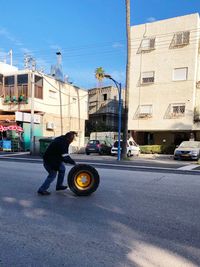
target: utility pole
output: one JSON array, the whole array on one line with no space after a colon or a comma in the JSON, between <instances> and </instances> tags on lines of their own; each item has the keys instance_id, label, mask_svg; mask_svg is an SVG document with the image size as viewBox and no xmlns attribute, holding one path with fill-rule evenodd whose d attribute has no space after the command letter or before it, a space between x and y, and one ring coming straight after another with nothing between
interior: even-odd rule
<instances>
[{"instance_id":1,"label":"utility pole","mask_svg":"<svg viewBox=\"0 0 200 267\"><path fill-rule=\"evenodd\" d=\"M62 107L62 102L61 87L61 83L62 82L58 81L59 85L59 92L60 106L60 115L61 129L61 135L63 135L63 122Z\"/></svg>"},{"instance_id":2,"label":"utility pole","mask_svg":"<svg viewBox=\"0 0 200 267\"><path fill-rule=\"evenodd\" d=\"M35 70L36 64L35 60L31 57L29 60L30 63L31 61L31 68L32 66L31 75L31 113L30 130L30 154L34 154L34 149L35 151L34 146L34 104L35 88L35 72L34 74Z\"/></svg>"},{"instance_id":3,"label":"utility pole","mask_svg":"<svg viewBox=\"0 0 200 267\"><path fill-rule=\"evenodd\" d=\"M60 121L61 131L61 135L63 135L63 120L62 103L62 90L61 86L63 82L63 78L62 65L62 55L60 51L58 51L57 53L56 51L57 59L57 63L55 67L55 77L58 83L59 88L59 92L60 108Z\"/></svg>"},{"instance_id":4,"label":"utility pole","mask_svg":"<svg viewBox=\"0 0 200 267\"><path fill-rule=\"evenodd\" d=\"M10 58L10 64L12 67L13 63L13 51L12 48L9 52Z\"/></svg>"},{"instance_id":5,"label":"utility pole","mask_svg":"<svg viewBox=\"0 0 200 267\"><path fill-rule=\"evenodd\" d=\"M129 99L130 81L130 68L131 50L131 40L130 21L130 0L126 0L126 27L127 45L127 54L126 73L126 81L125 100L124 119L123 136L122 153L122 157L124 160L127 156L127 148L128 130L128 113Z\"/></svg>"},{"instance_id":6,"label":"utility pole","mask_svg":"<svg viewBox=\"0 0 200 267\"><path fill-rule=\"evenodd\" d=\"M121 83L117 82L116 80L111 77L112 76L108 74L104 74L104 77L112 80L115 84L118 91L118 96L119 100L118 105L118 153L117 160L120 161L121 159L121 117L122 103L121 98L122 88Z\"/></svg>"}]
</instances>

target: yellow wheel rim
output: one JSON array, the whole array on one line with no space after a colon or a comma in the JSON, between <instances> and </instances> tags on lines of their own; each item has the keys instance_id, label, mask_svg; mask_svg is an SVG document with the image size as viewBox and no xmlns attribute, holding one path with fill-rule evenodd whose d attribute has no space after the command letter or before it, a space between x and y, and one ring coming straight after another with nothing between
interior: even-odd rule
<instances>
[{"instance_id":1,"label":"yellow wheel rim","mask_svg":"<svg viewBox=\"0 0 200 267\"><path fill-rule=\"evenodd\" d=\"M89 187L91 185L92 181L92 175L90 173L86 172L79 172L75 178L75 185L80 189L85 189Z\"/></svg>"}]
</instances>

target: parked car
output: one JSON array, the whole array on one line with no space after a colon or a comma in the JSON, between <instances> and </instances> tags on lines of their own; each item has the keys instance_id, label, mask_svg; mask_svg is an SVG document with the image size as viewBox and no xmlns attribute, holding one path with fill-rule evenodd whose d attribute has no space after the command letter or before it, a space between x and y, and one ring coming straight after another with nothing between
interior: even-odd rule
<instances>
[{"instance_id":1,"label":"parked car","mask_svg":"<svg viewBox=\"0 0 200 267\"><path fill-rule=\"evenodd\" d=\"M184 141L175 149L174 154L174 159L187 159L198 160L200 157L200 142L198 141Z\"/></svg>"},{"instance_id":2,"label":"parked car","mask_svg":"<svg viewBox=\"0 0 200 267\"><path fill-rule=\"evenodd\" d=\"M111 152L111 146L107 144L106 143L105 141L97 140L89 140L89 141L86 146L85 151L88 156L91 153L96 153L101 154L99 155L105 154L109 155Z\"/></svg>"},{"instance_id":3,"label":"parked car","mask_svg":"<svg viewBox=\"0 0 200 267\"><path fill-rule=\"evenodd\" d=\"M134 155L138 156L140 153L140 148L138 144L133 140L128 140L127 143L127 156L129 157ZM113 156L118 154L118 141L115 141L111 149L111 155L113 155ZM120 146L122 150L122 141L120 141Z\"/></svg>"}]
</instances>

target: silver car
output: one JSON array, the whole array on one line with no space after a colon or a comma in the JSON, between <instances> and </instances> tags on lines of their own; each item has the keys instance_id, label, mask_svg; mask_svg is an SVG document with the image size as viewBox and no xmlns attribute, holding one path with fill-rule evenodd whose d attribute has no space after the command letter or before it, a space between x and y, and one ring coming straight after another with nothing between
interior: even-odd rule
<instances>
[{"instance_id":1,"label":"silver car","mask_svg":"<svg viewBox=\"0 0 200 267\"><path fill-rule=\"evenodd\" d=\"M198 141L184 141L175 149L174 154L174 159L185 159L198 160L200 157L200 142Z\"/></svg>"}]
</instances>

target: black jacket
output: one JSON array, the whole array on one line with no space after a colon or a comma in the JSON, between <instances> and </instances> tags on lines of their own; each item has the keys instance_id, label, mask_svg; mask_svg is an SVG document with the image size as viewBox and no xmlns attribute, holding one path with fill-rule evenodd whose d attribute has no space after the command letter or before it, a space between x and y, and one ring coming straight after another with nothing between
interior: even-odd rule
<instances>
[{"instance_id":1,"label":"black jacket","mask_svg":"<svg viewBox=\"0 0 200 267\"><path fill-rule=\"evenodd\" d=\"M76 164L74 160L70 157L68 153L69 143L65 135L63 135L56 138L51 142L46 151L43 157L44 163L45 163L51 166L53 170L58 170L61 163L62 162L69 163L73 165L75 165Z\"/></svg>"}]
</instances>

